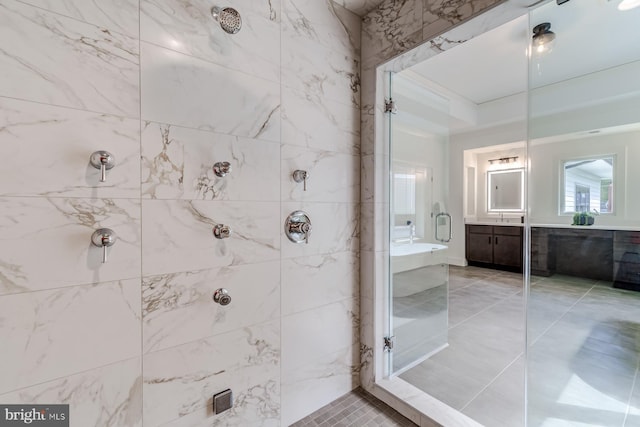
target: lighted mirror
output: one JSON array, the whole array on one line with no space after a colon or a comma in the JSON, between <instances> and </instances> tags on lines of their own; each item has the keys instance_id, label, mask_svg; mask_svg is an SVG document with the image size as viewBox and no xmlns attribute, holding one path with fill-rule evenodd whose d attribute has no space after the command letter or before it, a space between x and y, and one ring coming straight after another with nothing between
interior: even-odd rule
<instances>
[{"instance_id":1,"label":"lighted mirror","mask_svg":"<svg viewBox=\"0 0 640 427\"><path fill-rule=\"evenodd\" d=\"M520 168L518 169L488 171L488 207L490 212L518 212L524 210L524 169Z\"/></svg>"},{"instance_id":2,"label":"lighted mirror","mask_svg":"<svg viewBox=\"0 0 640 427\"><path fill-rule=\"evenodd\" d=\"M585 159L579 159L564 161L562 167L563 174L562 197L562 213L588 212L601 213L613 213L614 203L614 189L613 185L614 165L614 156L604 156Z\"/></svg>"}]
</instances>

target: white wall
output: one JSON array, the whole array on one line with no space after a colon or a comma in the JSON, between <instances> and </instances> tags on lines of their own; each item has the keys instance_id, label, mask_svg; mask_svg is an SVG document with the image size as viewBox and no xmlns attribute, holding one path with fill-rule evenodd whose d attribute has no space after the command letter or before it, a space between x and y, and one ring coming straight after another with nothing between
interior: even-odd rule
<instances>
[{"instance_id":1,"label":"white wall","mask_svg":"<svg viewBox=\"0 0 640 427\"><path fill-rule=\"evenodd\" d=\"M0 401L15 403L70 403L73 426L137 426L217 424L244 426L288 425L359 385L359 236L360 94L359 90L360 18L329 1L238 0L231 3L241 12L244 26L238 35L226 35L210 16L211 3L203 0L125 0L114 2L3 0L0 6L0 154L5 161L0 171L0 342ZM308 245L294 245L283 234L284 217L297 208L309 212L314 230ZM91 233L99 227L111 227L119 236L106 264L100 264L100 250L89 244ZM105 183L98 183L98 171L87 165L90 153L101 148L113 153L117 162ZM215 417L211 412L211 395L227 388L233 388L235 408ZM229 307L216 306L211 297L217 287L226 287L233 299ZM294 169L308 170L311 176L306 193L290 177ZM221 180L210 169L218 161L231 161L233 172ZM233 228L229 240L215 240L211 228L221 222Z\"/></svg>"},{"instance_id":2,"label":"white wall","mask_svg":"<svg viewBox=\"0 0 640 427\"><path fill-rule=\"evenodd\" d=\"M572 224L572 214L560 214L560 190L562 171L562 161L606 155L614 155L614 214L605 214L598 216L595 220L596 225L606 225L629 226L636 225L639 217L640 201L637 196L640 179L640 170L635 166L640 156L640 131L613 134L605 134L562 141L556 141L544 144L532 144L530 148L531 170L530 203L532 223L551 224Z\"/></svg>"}]
</instances>

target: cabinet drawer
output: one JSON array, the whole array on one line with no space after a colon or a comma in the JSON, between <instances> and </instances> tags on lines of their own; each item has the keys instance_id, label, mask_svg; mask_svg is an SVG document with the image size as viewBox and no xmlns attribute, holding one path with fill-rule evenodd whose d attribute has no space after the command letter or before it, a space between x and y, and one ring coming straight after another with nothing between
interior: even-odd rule
<instances>
[{"instance_id":1,"label":"cabinet drawer","mask_svg":"<svg viewBox=\"0 0 640 427\"><path fill-rule=\"evenodd\" d=\"M477 225L467 225L467 229L469 233L480 234L493 234L493 226Z\"/></svg>"},{"instance_id":2,"label":"cabinet drawer","mask_svg":"<svg viewBox=\"0 0 640 427\"><path fill-rule=\"evenodd\" d=\"M493 234L496 235L520 236L522 231L522 227L512 226L494 226L493 229Z\"/></svg>"}]
</instances>

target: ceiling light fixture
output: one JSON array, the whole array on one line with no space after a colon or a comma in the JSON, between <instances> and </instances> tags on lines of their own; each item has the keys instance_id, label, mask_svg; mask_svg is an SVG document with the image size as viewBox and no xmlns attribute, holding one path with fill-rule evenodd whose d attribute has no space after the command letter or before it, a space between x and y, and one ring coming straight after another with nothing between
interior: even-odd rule
<instances>
[{"instance_id":1,"label":"ceiling light fixture","mask_svg":"<svg viewBox=\"0 0 640 427\"><path fill-rule=\"evenodd\" d=\"M533 35L532 39L533 47L533 51L538 54L542 54L547 52L551 50L556 36L550 29L551 28L551 24L547 22L536 25L533 29Z\"/></svg>"},{"instance_id":2,"label":"ceiling light fixture","mask_svg":"<svg viewBox=\"0 0 640 427\"><path fill-rule=\"evenodd\" d=\"M624 0L618 5L618 9L622 11L626 11L640 6L640 0Z\"/></svg>"}]
</instances>

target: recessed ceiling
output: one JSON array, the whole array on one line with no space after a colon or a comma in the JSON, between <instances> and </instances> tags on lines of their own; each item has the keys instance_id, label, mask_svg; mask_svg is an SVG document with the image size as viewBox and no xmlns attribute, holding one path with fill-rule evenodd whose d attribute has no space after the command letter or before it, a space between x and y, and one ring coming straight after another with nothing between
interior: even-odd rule
<instances>
[{"instance_id":1,"label":"recessed ceiling","mask_svg":"<svg viewBox=\"0 0 640 427\"><path fill-rule=\"evenodd\" d=\"M332 0L336 3L343 6L348 9L360 16L363 16L380 5L385 0Z\"/></svg>"},{"instance_id":2,"label":"recessed ceiling","mask_svg":"<svg viewBox=\"0 0 640 427\"><path fill-rule=\"evenodd\" d=\"M640 46L640 8L623 12L616 9L621 0L573 0L558 6L555 1L547 3L531 11L529 21L525 15L415 66L411 70L470 101L479 104L526 91L529 78L533 89L634 61L640 60L640 48L630 50L628 46ZM527 74L528 62L526 51L534 26L543 22L550 22L552 31L557 35L552 51L541 57L534 57L531 62L531 74Z\"/></svg>"}]
</instances>

